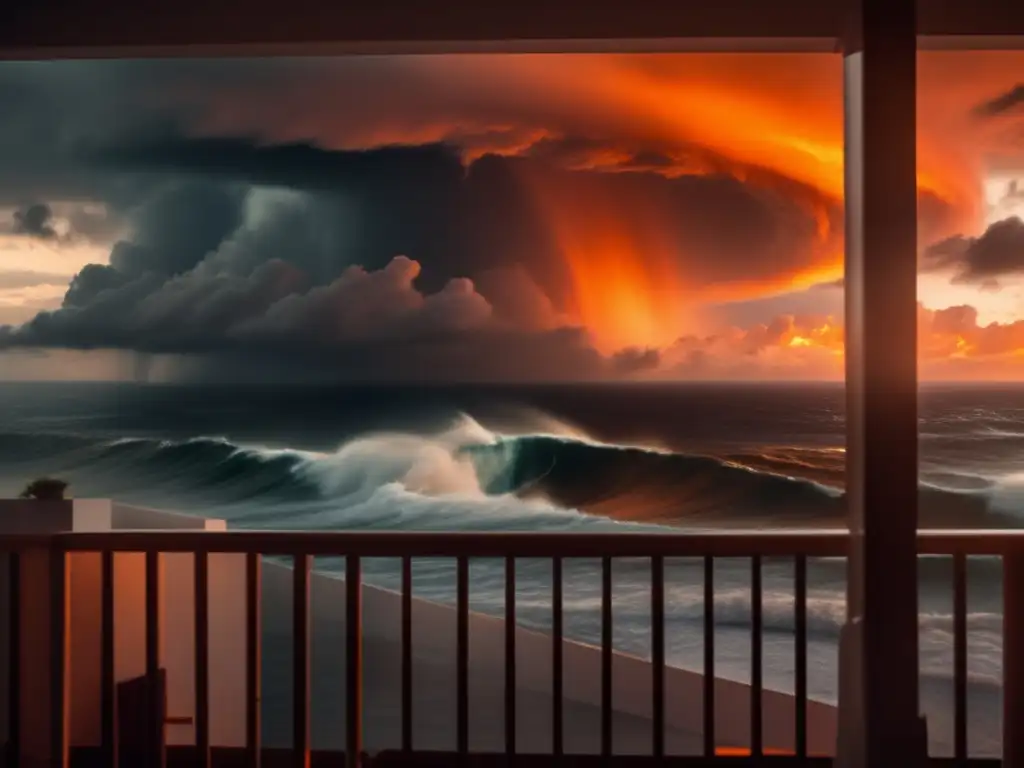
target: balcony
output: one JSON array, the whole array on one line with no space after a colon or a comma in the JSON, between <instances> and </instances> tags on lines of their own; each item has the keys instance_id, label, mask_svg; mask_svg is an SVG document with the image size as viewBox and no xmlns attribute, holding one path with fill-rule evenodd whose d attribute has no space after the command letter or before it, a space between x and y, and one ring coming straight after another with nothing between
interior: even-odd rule
<instances>
[{"instance_id":1,"label":"balcony","mask_svg":"<svg viewBox=\"0 0 1024 768\"><path fill-rule=\"evenodd\" d=\"M122 532L7 534L0 543L11 556L10 585L9 688L21 695L8 701L8 763L35 764L191 764L311 764L312 691L321 682L309 651L313 557L345 557L344 610L337 651L325 656L346 668L336 679L345 700L336 720L345 750L315 755L317 764L359 764L371 681L359 685L369 587L360 587L365 558L390 557L402 560L397 672L400 701L392 718L398 749L373 756L376 764L506 763L526 732L517 707L507 706L500 732L506 748L484 756L472 740L469 563L473 558L549 558L553 574L549 696L556 705L567 698L559 570L569 558L599 559L601 624L596 687L598 761L646 762L644 757L617 757L623 701L613 643L611 563L624 558L651 560L650 690L632 716L653 722L648 761L659 761L681 742L699 747L694 757L666 757L662 762L827 762L811 744L823 738L807 688L807 566L817 558L849 556L852 647L840 720L847 724L849 765L911 764L918 752L916 556L954 558L954 711L950 727L955 763L967 763L967 557L999 557L1004 559L1004 763L1024 766L1024 669L1014 650L1024 646L1024 552L1019 531L926 532L917 531L916 304L915 54L919 44L988 48L1019 44L1024 6L1001 2L862 0L855 3L734 1L717 4L676 3L594 4L583 14L545 4L450 4L427 13L396 3L357 4L358 8L301 2L282 24L281 9L262 4L178 3L171 18L111 3L65 2L57 25L44 5L19 4L0 28L0 55L7 58L254 53L272 55L303 45L349 54L473 50L843 50L847 80L847 293L850 533L746 533L639 536L310 534L218 532ZM665 661L665 563L675 557L700 558L708 575L715 558L744 557L752 561L750 686L746 705L723 701L723 687L714 678L714 580L705 579L704 673L695 699L678 699ZM410 561L430 557L456 560L454 668L445 682L454 692L454 752L426 754L411 723L418 710L412 646ZM761 565L777 558L794 558L795 676L791 715L784 717L764 687ZM294 685L284 701L262 697L260 609L267 609L269 562L260 555L290 558ZM164 707L167 653L181 646L163 642L162 626L196 636L188 690L205 691L227 648L244 670L240 700L191 696L188 714ZM242 559L233 576L243 596L239 637L211 648L210 639L236 603L215 599L224 557ZM115 571L124 557L134 557L141 620L127 639L116 613ZM572 706L552 706L548 757L523 749L516 761L569 762ZM263 749L261 712L288 702L292 747L284 752ZM78 564L92 558L96 632L79 634L85 604L73 599ZM514 630L515 600L509 600L500 643L517 664L503 664L502 680L519 680L521 634ZM195 591L186 625L160 611L162 592ZM215 738L216 722L232 704L243 718L239 745ZM81 715L74 696L82 676L95 681L97 700ZM114 676L121 651L137 656L139 672L126 681ZM750 715L745 737L733 739L728 727L741 714ZM193 731L187 743L164 747L165 736L174 729ZM159 578L173 557L189 577ZM689 714L688 729L668 728L673 712ZM75 734L83 716L96 723L84 741ZM499 689L503 705L522 695L511 685ZM74 663L87 647L96 663ZM118 731L118 723L130 714L135 726ZM713 752L752 751L746 759Z\"/></svg>"},{"instance_id":2,"label":"balcony","mask_svg":"<svg viewBox=\"0 0 1024 768\"><path fill-rule=\"evenodd\" d=\"M808 563L847 556L850 535L843 531L740 532L688 534L378 533L263 532L165 529L6 534L0 540L8 561L8 721L7 765L375 765L528 764L832 764L837 726L834 709L808 697ZM1024 647L1024 609L1016 599L1024 585L1024 531L920 531L918 554L952 559L954 692L951 727L952 758L931 758L932 764L999 765L998 759L968 758L968 557L1002 558L1004 573L1004 705L1006 722L1013 722L1024 685L1021 663L1011 650ZM715 561L742 557L750 563L750 684L716 678ZM792 696L768 689L764 683L762 573L765 564L791 566L794 645ZM704 588L701 672L677 670L666 663L667 620L672 619L665 565L684 558ZM650 654L647 660L620 653L613 642L613 563L649 570ZM563 609L563 568L578 559L598 563L600 640L596 648L567 640ZM546 563L550 569L550 633L517 628L516 562ZM445 559L455 565L453 608L413 598L413 566L424 559ZM487 618L470 610L470 563L486 559L504 574L503 617ZM365 583L363 564L383 558L394 564L400 589L391 591ZM313 565L344 557L333 579ZM1019 729L1004 730L1005 751L1019 748ZM434 631L453 612L454 640ZM290 670L290 684L264 677L282 667ZM437 637L424 663L424 636ZM313 642L315 619L325 629Z\"/></svg>"}]
</instances>

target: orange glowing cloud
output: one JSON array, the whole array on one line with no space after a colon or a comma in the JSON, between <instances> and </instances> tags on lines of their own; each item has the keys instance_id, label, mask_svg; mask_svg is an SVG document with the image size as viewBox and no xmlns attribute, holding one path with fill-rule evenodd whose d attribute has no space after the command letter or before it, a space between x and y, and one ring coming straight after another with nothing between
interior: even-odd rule
<instances>
[{"instance_id":1,"label":"orange glowing cloud","mask_svg":"<svg viewBox=\"0 0 1024 768\"><path fill-rule=\"evenodd\" d=\"M955 364L965 362L998 363L1001 367L1019 374L1024 373L1024 320L1003 323L995 322L985 324L979 323L977 308L966 305L960 305L938 310L919 308L918 324L920 357L929 363L951 361Z\"/></svg>"},{"instance_id":2,"label":"orange glowing cloud","mask_svg":"<svg viewBox=\"0 0 1024 768\"><path fill-rule=\"evenodd\" d=\"M660 351L659 366L642 372L645 378L727 378L756 376L763 379L842 379L844 374L844 332L842 320L834 317L781 315L766 324L730 329L706 336L686 335ZM1016 379L1024 375L1024 320L1005 322L980 323L976 307L962 305L936 310L918 304L918 351L921 378L975 380Z\"/></svg>"},{"instance_id":3,"label":"orange glowing cloud","mask_svg":"<svg viewBox=\"0 0 1024 768\"><path fill-rule=\"evenodd\" d=\"M639 198L626 199L600 184L581 184L574 178L542 178L524 171L520 179L528 185L564 260L569 283L568 302L569 316L589 331L596 347L606 354L636 344L659 346L669 345L692 320L689 308L695 306L694 288L679 267L682 260L657 213L641 204Z\"/></svg>"},{"instance_id":4,"label":"orange glowing cloud","mask_svg":"<svg viewBox=\"0 0 1024 768\"><path fill-rule=\"evenodd\" d=\"M771 291L783 292L832 277L828 267L814 268L818 255L839 248L832 231L786 200L784 212L765 214L764 201L748 199L732 181L688 190L692 205L681 211L673 188L663 180L596 178L592 175L555 173L529 165L517 166L518 178L545 222L564 266L568 284L566 306L569 316L589 330L597 348L606 353L631 345L664 346L677 338L682 330L700 326L702 306ZM774 227L790 217L784 237ZM773 217L766 227L764 215Z\"/></svg>"},{"instance_id":5,"label":"orange glowing cloud","mask_svg":"<svg viewBox=\"0 0 1024 768\"><path fill-rule=\"evenodd\" d=\"M699 306L777 294L836 279L842 275L843 116L842 61L839 55L711 54L658 55L477 55L407 57L374 67L330 63L271 97L265 89L221 99L204 87L199 132L259 132L269 140L312 140L328 148L348 149L442 141L460 146L468 163L487 153L544 158L567 169L596 171L592 176L642 173L668 178L720 174L785 197L812 222L801 243L781 243L788 256L767 262L755 253L728 276L711 248L681 253L680 239L671 237L673 210L629 186L566 184L525 172L520 180L535 199L562 259L568 295L558 298L575 321L589 328L600 350L610 351L628 344L662 346L696 326ZM922 238L929 241L957 233L976 234L984 224L983 181L992 158L1006 152L1007 134L973 115L972 108L1010 88L1024 65L1024 53L928 53L920 55L918 109L919 186L929 203L923 207ZM812 348L797 340L790 349Z\"/></svg>"}]
</instances>

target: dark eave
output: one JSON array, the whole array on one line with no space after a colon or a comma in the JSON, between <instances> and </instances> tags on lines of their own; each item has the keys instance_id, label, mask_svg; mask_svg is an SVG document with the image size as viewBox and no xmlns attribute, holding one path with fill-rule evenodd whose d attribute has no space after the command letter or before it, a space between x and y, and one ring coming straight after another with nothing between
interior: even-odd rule
<instances>
[{"instance_id":1,"label":"dark eave","mask_svg":"<svg viewBox=\"0 0 1024 768\"><path fill-rule=\"evenodd\" d=\"M725 50L836 51L846 18L846 3L835 0L597 0L573 2L538 0L499 3L482 0L377 0L357 3L334 0L178 0L174 2L130 2L126 0L45 0L33 3L15 2L0 15L0 59L127 57L413 53L484 51L720 51ZM1017 48L1024 37L1024 4L1004 0L919 0L919 30L922 47Z\"/></svg>"}]
</instances>

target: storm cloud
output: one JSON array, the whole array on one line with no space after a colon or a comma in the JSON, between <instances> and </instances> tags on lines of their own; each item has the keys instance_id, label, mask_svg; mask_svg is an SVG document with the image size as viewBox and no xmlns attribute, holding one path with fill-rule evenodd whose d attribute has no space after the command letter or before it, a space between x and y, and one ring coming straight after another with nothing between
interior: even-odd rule
<instances>
[{"instance_id":1,"label":"storm cloud","mask_svg":"<svg viewBox=\"0 0 1024 768\"><path fill-rule=\"evenodd\" d=\"M59 236L53 225L53 213L50 207L44 203L34 203L17 210L13 214L13 220L12 233L46 240L55 239Z\"/></svg>"},{"instance_id":2,"label":"storm cloud","mask_svg":"<svg viewBox=\"0 0 1024 768\"><path fill-rule=\"evenodd\" d=\"M995 117L1014 110L1024 103L1024 84L1018 84L1009 90L975 107L975 114L982 117Z\"/></svg>"},{"instance_id":3,"label":"storm cloud","mask_svg":"<svg viewBox=\"0 0 1024 768\"><path fill-rule=\"evenodd\" d=\"M959 236L942 241L926 249L922 266L929 270L952 270L954 282L976 284L991 288L1000 288L1000 280L1008 277L1024 275L1024 221L1015 216L991 224L981 236L975 238Z\"/></svg>"},{"instance_id":4,"label":"storm cloud","mask_svg":"<svg viewBox=\"0 0 1024 768\"><path fill-rule=\"evenodd\" d=\"M127 222L128 237L113 244L107 264L89 264L71 279L62 307L2 333L3 345L207 355L241 353L296 364L360 371L365 375L422 375L421 366L465 378L493 375L526 375L567 363L574 376L627 375L657 365L657 353L628 351L607 360L592 349L587 330L575 327L571 276L562 246L537 208L536 184L562 191L578 201L593 200L595 218L612 204L624 215L654 221L668 234L679 268L707 284L792 269L807 257L816 224L806 210L785 197L720 175L667 177L635 170L575 170L534 157L483 156L467 164L455 148L442 144L347 151L326 150L310 144L265 145L238 136L210 139L179 136L90 149L84 156L99 172L130 177L135 197L110 200ZM505 362L522 358L529 347L531 364ZM747 223L741 230L733 224L737 212Z\"/></svg>"},{"instance_id":5,"label":"storm cloud","mask_svg":"<svg viewBox=\"0 0 1024 768\"><path fill-rule=\"evenodd\" d=\"M59 241L58 232L110 248L72 276L60 308L41 312L23 325L0 328L0 346L194 356L213 372L244 358L261 370L361 378L579 378L645 375L665 365L668 356L649 339L600 338L636 314L645 330L677 326L681 307L754 300L835 278L842 242L841 169L827 143L840 100L825 93L833 75L781 58L778 77L765 83L813 106L813 143L791 142L800 120L733 95L726 120L702 94L725 76L648 57L577 57L556 68L549 57L399 57L246 61L62 62L0 65L0 102L19 106L0 127L0 204L14 211L8 232L27 241ZM978 244L961 237L936 248L931 263L972 280L1006 271ZM753 325L731 348L755 351L798 335L794 325ZM929 191L925 216L940 221L953 203ZM721 72L761 76L763 67L733 63ZM687 351L698 365L715 343Z\"/></svg>"}]
</instances>

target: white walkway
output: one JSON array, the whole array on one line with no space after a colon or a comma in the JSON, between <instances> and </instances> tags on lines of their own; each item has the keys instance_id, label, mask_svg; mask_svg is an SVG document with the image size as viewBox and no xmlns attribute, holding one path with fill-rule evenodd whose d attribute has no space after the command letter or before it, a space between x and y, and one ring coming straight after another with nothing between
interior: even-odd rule
<instances>
[{"instance_id":1,"label":"white walkway","mask_svg":"<svg viewBox=\"0 0 1024 768\"><path fill-rule=\"evenodd\" d=\"M314 748L342 749L344 745L344 625L338 622L317 622L312 657L312 741ZM366 642L364 650L365 746L369 752L401 746L400 658L398 643L376 639ZM414 707L413 727L414 749L455 750L456 693L454 659L426 658L419 654L414 660ZM267 746L288 746L291 742L291 637L277 633L267 638L264 650L264 733ZM470 677L469 750L497 752L504 751L504 678L474 670ZM521 689L517 690L517 747L520 752L551 752L552 697L544 694ZM567 700L564 706L564 747L567 752L596 753L600 750L600 708ZM645 718L615 712L613 737L616 754L651 754L651 722ZM700 752L701 737L671 729L665 736L668 751L681 754Z\"/></svg>"}]
</instances>

